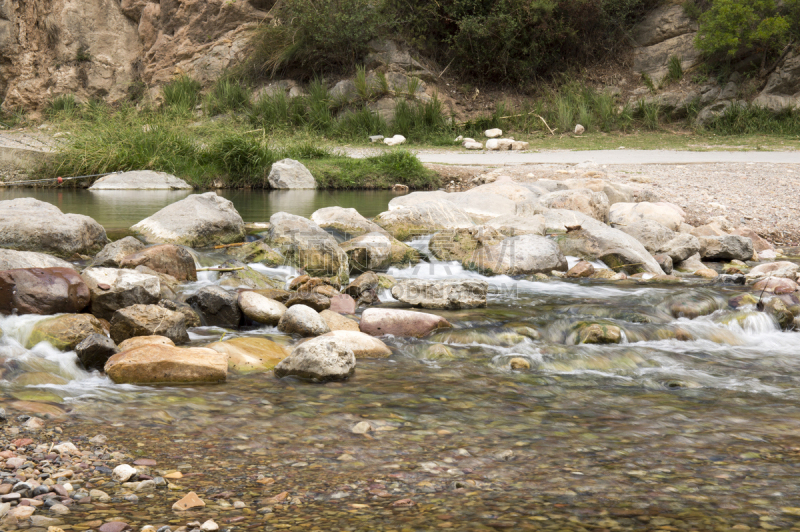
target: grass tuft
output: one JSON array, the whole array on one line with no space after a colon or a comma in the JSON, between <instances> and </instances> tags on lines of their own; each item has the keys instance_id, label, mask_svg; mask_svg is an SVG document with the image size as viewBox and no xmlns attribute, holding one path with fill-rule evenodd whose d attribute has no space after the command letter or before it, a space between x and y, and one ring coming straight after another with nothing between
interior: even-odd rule
<instances>
[{"instance_id":1,"label":"grass tuft","mask_svg":"<svg viewBox=\"0 0 800 532\"><path fill-rule=\"evenodd\" d=\"M199 82L185 75L177 78L164 86L162 91L163 97L163 104L165 108L181 112L187 112L193 110L198 104L200 100L200 96L201 86Z\"/></svg>"}]
</instances>

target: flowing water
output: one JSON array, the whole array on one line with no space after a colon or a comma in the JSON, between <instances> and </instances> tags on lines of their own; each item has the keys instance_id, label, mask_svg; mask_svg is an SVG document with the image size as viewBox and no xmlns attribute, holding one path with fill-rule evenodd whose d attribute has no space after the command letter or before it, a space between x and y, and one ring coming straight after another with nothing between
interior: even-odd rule
<instances>
[{"instance_id":1,"label":"flowing water","mask_svg":"<svg viewBox=\"0 0 800 532\"><path fill-rule=\"evenodd\" d=\"M673 530L789 529L800 524L800 332L782 332L772 318L748 305L735 308L729 303L746 288L687 281L672 283L573 281L480 276L453 263L424 264L388 272L398 278L483 278L491 284L487 308L438 312L454 325L422 339L386 337L394 355L386 360L359 360L355 377L344 383L313 384L266 374L230 375L225 384L197 387L116 385L102 375L78 368L74 353L62 353L45 344L23 349L36 316L2 318L0 401L12 413L32 401L49 405L67 435L89 437L102 433L141 456L157 458L160 465L196 473L180 484L201 494L229 491L256 507L256 501L288 490L287 505L276 505L269 519L250 510L220 510L236 530L430 530L434 529ZM169 508L175 497L159 492L153 499L117 511L131 523L178 523ZM225 336L262 336L290 346L299 342L272 327L235 331L203 327L191 330L192 345L204 345ZM578 329L590 323L620 326L623 342L609 345L574 345ZM289 268L267 271L288 281L295 273ZM366 420L372 431L356 435L351 428ZM216 281L211 273L184 290ZM93 516L76 512L69 521L77 524ZM424 252L428 244L423 238L413 244Z\"/></svg>"}]
</instances>

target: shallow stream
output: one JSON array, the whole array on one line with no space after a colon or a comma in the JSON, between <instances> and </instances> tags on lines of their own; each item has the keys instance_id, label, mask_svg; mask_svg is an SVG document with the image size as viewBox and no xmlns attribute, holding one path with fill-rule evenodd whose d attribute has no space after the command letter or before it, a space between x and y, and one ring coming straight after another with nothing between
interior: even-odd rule
<instances>
[{"instance_id":1,"label":"shallow stream","mask_svg":"<svg viewBox=\"0 0 800 532\"><path fill-rule=\"evenodd\" d=\"M671 530L790 529L800 521L800 332L782 332L773 320L750 305L734 309L728 302L746 289L695 281L658 285L642 282L536 281L490 276L488 308L441 312L455 327L421 339L385 338L394 353L388 360L359 360L355 377L345 383L311 384L291 379L277 380L270 374L230 375L226 384L200 387L117 386L104 376L79 369L74 353L62 353L43 343L30 350L22 349L36 316L0 318L5 335L0 341L0 405L17 414L35 402L52 411L67 436L89 438L102 433L139 456L157 459L159 465L191 473L179 483L204 495L228 491L249 504L243 511L212 504L196 512L199 521L212 514L233 530L430 530L434 529ZM186 523L169 509L176 496L162 490L136 504L76 508L66 521L79 531L83 522L114 513L133 525ZM261 335L291 346L298 342L271 327L239 331L202 327L191 330L192 345L204 345L224 337ZM587 322L618 325L625 334L617 345L572 345L576 328ZM388 272L398 278L481 277L453 263L426 264ZM255 512L257 501L288 491L288 504L276 505L268 518ZM388 198L377 196L352 203L365 215L383 210ZM370 423L371 432L356 435L351 429L362 420ZM216 279L208 273L188 291ZM271 271L290 280L293 270ZM307 215L319 206L296 212Z\"/></svg>"}]
</instances>

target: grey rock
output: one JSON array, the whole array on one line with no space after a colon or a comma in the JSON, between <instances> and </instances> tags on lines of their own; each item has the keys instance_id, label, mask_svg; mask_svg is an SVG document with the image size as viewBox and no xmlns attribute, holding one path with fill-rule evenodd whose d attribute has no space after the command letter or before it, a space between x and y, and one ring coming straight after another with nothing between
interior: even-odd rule
<instances>
[{"instance_id":1,"label":"grey rock","mask_svg":"<svg viewBox=\"0 0 800 532\"><path fill-rule=\"evenodd\" d=\"M676 233L674 237L655 251L658 253L662 253L667 255L676 263L684 261L696 254L700 253L701 245L697 237L687 233Z\"/></svg>"},{"instance_id":2,"label":"grey rock","mask_svg":"<svg viewBox=\"0 0 800 532\"><path fill-rule=\"evenodd\" d=\"M302 217L282 212L277 212L270 217L270 228L268 238L271 245L279 249L289 262L296 267L304 269L309 275L315 276L336 278L341 282L346 282L349 275L349 268L347 255L338 245L334 237L329 234L313 222Z\"/></svg>"},{"instance_id":3,"label":"grey rock","mask_svg":"<svg viewBox=\"0 0 800 532\"><path fill-rule=\"evenodd\" d=\"M299 304L293 306L287 310L281 318L278 324L278 329L282 332L304 336L319 336L331 331L321 316L315 310L305 305Z\"/></svg>"},{"instance_id":4,"label":"grey rock","mask_svg":"<svg viewBox=\"0 0 800 532\"><path fill-rule=\"evenodd\" d=\"M211 326L216 326L228 328L238 328L242 317L237 301L237 295L224 289L219 286L211 285L202 288L187 298L186 302L190 305L200 314L206 325Z\"/></svg>"},{"instance_id":5,"label":"grey rock","mask_svg":"<svg viewBox=\"0 0 800 532\"><path fill-rule=\"evenodd\" d=\"M230 201L219 196L214 192L195 194L168 206L130 228L149 243L169 243L198 248L243 241L245 234L244 222Z\"/></svg>"},{"instance_id":6,"label":"grey rock","mask_svg":"<svg viewBox=\"0 0 800 532\"><path fill-rule=\"evenodd\" d=\"M117 310L133 305L140 304L147 305L157 303L161 298L161 289L159 277L127 269L107 268L91 268L83 271L81 277L89 288L91 296L91 311L96 317L109 320Z\"/></svg>"},{"instance_id":7,"label":"grey rock","mask_svg":"<svg viewBox=\"0 0 800 532\"><path fill-rule=\"evenodd\" d=\"M619 226L620 230L632 236L642 243L647 251L654 254L664 247L664 245L675 237L675 233L671 230L659 223L648 219L643 219L628 225Z\"/></svg>"},{"instance_id":8,"label":"grey rock","mask_svg":"<svg viewBox=\"0 0 800 532\"><path fill-rule=\"evenodd\" d=\"M102 226L90 217L76 214L64 214L55 205L32 198L18 198L11 200L0 201L0 248L48 253L59 257L68 259L76 254L85 255L93 255L101 250L109 241Z\"/></svg>"},{"instance_id":9,"label":"grey rock","mask_svg":"<svg viewBox=\"0 0 800 532\"><path fill-rule=\"evenodd\" d=\"M0 270L34 268L48 268L55 267L75 269L74 265L66 261L49 254L26 251L19 251L8 249L0 249Z\"/></svg>"},{"instance_id":10,"label":"grey rock","mask_svg":"<svg viewBox=\"0 0 800 532\"><path fill-rule=\"evenodd\" d=\"M548 273L554 270L567 272L568 268L567 260L557 244L553 240L537 235L528 234L504 239L501 242L482 247L475 256L474 263L477 268L496 274L513 275L540 273Z\"/></svg>"},{"instance_id":11,"label":"grey rock","mask_svg":"<svg viewBox=\"0 0 800 532\"><path fill-rule=\"evenodd\" d=\"M726 236L700 237L701 249L701 256L705 259L713 261L726 260L751 260L753 256L753 246L752 242L749 238L735 235L729 235Z\"/></svg>"},{"instance_id":12,"label":"grey rock","mask_svg":"<svg viewBox=\"0 0 800 532\"><path fill-rule=\"evenodd\" d=\"M184 181L171 174L146 170L134 171L115 173L99 178L89 189L90 191L111 190L191 190L193 187Z\"/></svg>"},{"instance_id":13,"label":"grey rock","mask_svg":"<svg viewBox=\"0 0 800 532\"><path fill-rule=\"evenodd\" d=\"M320 209L314 212L311 217L311 221L318 225L321 228L341 234L346 240L360 236L368 233L377 232L385 233L384 229L362 216L356 209L335 206Z\"/></svg>"},{"instance_id":14,"label":"grey rock","mask_svg":"<svg viewBox=\"0 0 800 532\"><path fill-rule=\"evenodd\" d=\"M146 305L138 304L116 311L111 320L111 338L118 344L126 339L138 336L147 336L160 335L168 338L176 344L187 343L189 339L186 329L185 318L182 313L172 311L156 305Z\"/></svg>"},{"instance_id":15,"label":"grey rock","mask_svg":"<svg viewBox=\"0 0 800 532\"><path fill-rule=\"evenodd\" d=\"M398 281L396 285L391 289L392 296L402 302L417 307L433 309L457 309L482 307L486 306L486 301L488 289L488 282L479 280L427 280L407 279Z\"/></svg>"},{"instance_id":16,"label":"grey rock","mask_svg":"<svg viewBox=\"0 0 800 532\"><path fill-rule=\"evenodd\" d=\"M238 304L243 314L249 319L258 323L270 325L277 325L285 312L286 314L287 308L284 304L251 291L243 291L238 296Z\"/></svg>"},{"instance_id":17,"label":"grey rock","mask_svg":"<svg viewBox=\"0 0 800 532\"><path fill-rule=\"evenodd\" d=\"M294 376L320 382L345 380L355 373L356 363L356 358L352 350L343 342L334 337L320 337L305 342L296 347L290 355L275 366L274 373L276 377L281 378L288 376Z\"/></svg>"},{"instance_id":18,"label":"grey rock","mask_svg":"<svg viewBox=\"0 0 800 532\"><path fill-rule=\"evenodd\" d=\"M417 236L425 235L446 229L454 229L471 227L475 224L468 213L449 201L431 201L409 206L397 207L380 214L375 218L375 222L386 230L399 240L405 241Z\"/></svg>"},{"instance_id":19,"label":"grey rock","mask_svg":"<svg viewBox=\"0 0 800 532\"><path fill-rule=\"evenodd\" d=\"M697 31L697 23L688 16L681 5L668 4L652 10L632 29L632 37L637 46L650 46L687 33Z\"/></svg>"},{"instance_id":20,"label":"grey rock","mask_svg":"<svg viewBox=\"0 0 800 532\"><path fill-rule=\"evenodd\" d=\"M313 176L303 164L298 161L291 159L284 159L273 163L268 178L270 185L273 189L316 189L316 181Z\"/></svg>"},{"instance_id":21,"label":"grey rock","mask_svg":"<svg viewBox=\"0 0 800 532\"><path fill-rule=\"evenodd\" d=\"M601 222L607 222L609 215L609 200L604 192L596 192L589 189L567 189L569 190L554 191L538 197L538 204L545 209L561 209L581 212Z\"/></svg>"},{"instance_id":22,"label":"grey rock","mask_svg":"<svg viewBox=\"0 0 800 532\"><path fill-rule=\"evenodd\" d=\"M800 54L790 53L783 62L768 78L763 90L754 100L753 104L778 112L788 108L794 108L800 106Z\"/></svg>"},{"instance_id":23,"label":"grey rock","mask_svg":"<svg viewBox=\"0 0 800 532\"><path fill-rule=\"evenodd\" d=\"M108 359L119 351L113 340L106 336L101 334L93 333L80 342L75 348L76 353L82 365L87 369L96 369L102 371Z\"/></svg>"},{"instance_id":24,"label":"grey rock","mask_svg":"<svg viewBox=\"0 0 800 532\"><path fill-rule=\"evenodd\" d=\"M702 62L702 55L695 45L696 31L679 35L651 45L634 49L634 72L639 73L644 72L648 74L657 85L666 74L670 58L675 56L680 58L683 70L687 71Z\"/></svg>"},{"instance_id":25,"label":"grey rock","mask_svg":"<svg viewBox=\"0 0 800 532\"><path fill-rule=\"evenodd\" d=\"M108 244L97 255L88 267L108 267L115 268L119 267L122 259L131 254L135 253L144 249L145 245L134 237L128 236Z\"/></svg>"}]
</instances>

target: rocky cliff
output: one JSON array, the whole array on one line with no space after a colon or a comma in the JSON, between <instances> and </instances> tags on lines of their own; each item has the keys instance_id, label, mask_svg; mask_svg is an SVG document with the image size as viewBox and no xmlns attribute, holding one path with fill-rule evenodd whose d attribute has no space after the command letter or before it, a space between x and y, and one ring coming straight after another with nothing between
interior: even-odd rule
<instances>
[{"instance_id":1,"label":"rocky cliff","mask_svg":"<svg viewBox=\"0 0 800 532\"><path fill-rule=\"evenodd\" d=\"M57 94L72 93L79 100L102 98L111 102L123 100L132 94L155 87L180 73L185 73L202 82L214 80L230 65L243 58L249 31L267 17L262 0L0 0L0 94L5 110L20 106L30 109L40 108Z\"/></svg>"}]
</instances>

